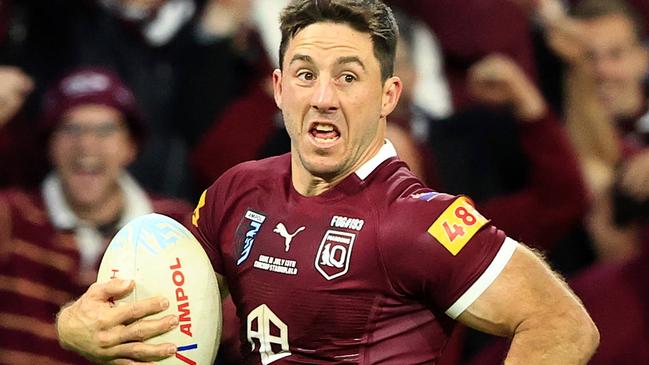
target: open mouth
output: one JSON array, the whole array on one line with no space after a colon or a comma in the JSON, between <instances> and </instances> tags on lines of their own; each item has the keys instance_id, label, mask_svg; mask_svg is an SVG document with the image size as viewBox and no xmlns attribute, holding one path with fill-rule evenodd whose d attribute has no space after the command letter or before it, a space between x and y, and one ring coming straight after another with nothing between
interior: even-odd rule
<instances>
[{"instance_id":1,"label":"open mouth","mask_svg":"<svg viewBox=\"0 0 649 365\"><path fill-rule=\"evenodd\" d=\"M328 123L316 122L312 124L309 133L314 139L317 143L328 144L334 142L340 138L340 133L338 129L335 125Z\"/></svg>"},{"instance_id":2,"label":"open mouth","mask_svg":"<svg viewBox=\"0 0 649 365\"><path fill-rule=\"evenodd\" d=\"M99 159L91 158L82 158L74 161L72 165L72 170L76 174L80 176L94 176L98 175L102 173L104 169L103 163Z\"/></svg>"}]
</instances>

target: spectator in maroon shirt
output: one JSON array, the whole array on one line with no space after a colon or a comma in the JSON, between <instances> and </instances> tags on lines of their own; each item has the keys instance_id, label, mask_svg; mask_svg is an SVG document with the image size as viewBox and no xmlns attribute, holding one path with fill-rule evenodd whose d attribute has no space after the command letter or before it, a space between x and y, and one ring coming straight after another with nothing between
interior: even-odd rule
<instances>
[{"instance_id":1,"label":"spectator in maroon shirt","mask_svg":"<svg viewBox=\"0 0 649 365\"><path fill-rule=\"evenodd\" d=\"M648 134L649 136L648 109L649 101L646 94L646 79L649 62L649 53L643 43L646 30L640 15L632 5L642 5L641 2L617 0L580 0L569 14L558 0L514 0L533 8L544 27L549 47L568 65L565 80L565 110L568 133L578 153L592 201L592 209L586 220L587 229L600 259L617 261L628 259L638 253L640 234L637 217L649 200L648 183L649 169Z\"/></svg>"},{"instance_id":2,"label":"spectator in maroon shirt","mask_svg":"<svg viewBox=\"0 0 649 365\"><path fill-rule=\"evenodd\" d=\"M114 74L98 68L85 68L72 72L55 85L48 94L42 125L53 169L37 190L16 188L0 191L0 298L0 365L35 363L62 364L81 364L86 362L79 357L60 348L55 332L54 317L60 306L80 294L96 277L100 256L112 236L128 221L140 215L157 212L183 220L192 209L183 201L150 196L124 169L135 158L144 135L144 125L131 92Z\"/></svg>"}]
</instances>

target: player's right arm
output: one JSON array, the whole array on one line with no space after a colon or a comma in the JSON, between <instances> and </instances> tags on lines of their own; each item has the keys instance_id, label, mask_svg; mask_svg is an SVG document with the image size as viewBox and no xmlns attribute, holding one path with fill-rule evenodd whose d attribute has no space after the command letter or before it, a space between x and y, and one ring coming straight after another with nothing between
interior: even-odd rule
<instances>
[{"instance_id":1,"label":"player's right arm","mask_svg":"<svg viewBox=\"0 0 649 365\"><path fill-rule=\"evenodd\" d=\"M117 365L148 364L173 355L176 351L176 347L169 343L153 345L142 342L173 329L178 323L178 318L173 315L154 320L144 318L164 310L169 306L168 300L159 296L118 306L112 305L113 300L127 296L134 288L134 281L113 279L101 284L95 283L77 300L63 307L57 316L56 327L60 344L63 348L77 352L91 361L97 363Z\"/></svg>"},{"instance_id":2,"label":"player's right arm","mask_svg":"<svg viewBox=\"0 0 649 365\"><path fill-rule=\"evenodd\" d=\"M561 279L532 251L495 228L478 212L466 198L437 195L416 194L395 204L387 219L382 220L383 233L381 250L389 280L399 294L423 299L434 308L442 309L451 318L481 331L497 335L511 337L512 341L506 364L532 364L536 365L555 364L585 364L596 349L599 339L598 331L580 301Z\"/></svg>"},{"instance_id":3,"label":"player's right arm","mask_svg":"<svg viewBox=\"0 0 649 365\"><path fill-rule=\"evenodd\" d=\"M484 332L513 338L504 364L586 364L595 351L599 342L598 330L579 300L563 281L548 266L539 256L523 245L518 244L510 260L495 280L457 319L464 324Z\"/></svg>"}]
</instances>

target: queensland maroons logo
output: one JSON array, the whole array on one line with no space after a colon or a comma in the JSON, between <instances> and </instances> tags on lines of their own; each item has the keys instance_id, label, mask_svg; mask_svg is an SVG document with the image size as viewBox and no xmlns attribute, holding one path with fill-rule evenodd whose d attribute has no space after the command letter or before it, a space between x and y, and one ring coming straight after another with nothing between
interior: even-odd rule
<instances>
[{"instance_id":1,"label":"queensland maroons logo","mask_svg":"<svg viewBox=\"0 0 649 365\"><path fill-rule=\"evenodd\" d=\"M330 280L340 277L348 272L354 242L356 235L351 233L334 230L328 230L322 240L317 253L315 261L315 266L318 272L322 274L325 279Z\"/></svg>"}]
</instances>

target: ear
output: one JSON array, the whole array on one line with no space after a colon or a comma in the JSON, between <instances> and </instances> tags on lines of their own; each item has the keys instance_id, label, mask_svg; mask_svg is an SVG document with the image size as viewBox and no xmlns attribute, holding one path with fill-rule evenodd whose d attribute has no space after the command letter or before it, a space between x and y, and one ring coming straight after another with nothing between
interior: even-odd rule
<instances>
[{"instance_id":1,"label":"ear","mask_svg":"<svg viewBox=\"0 0 649 365\"><path fill-rule=\"evenodd\" d=\"M134 138L129 135L128 137L128 141L127 141L124 153L124 159L123 166L126 167L130 165L136 158L138 154L139 148L143 147L138 145Z\"/></svg>"},{"instance_id":2,"label":"ear","mask_svg":"<svg viewBox=\"0 0 649 365\"><path fill-rule=\"evenodd\" d=\"M276 69L273 71L272 78L273 89L274 99L276 104L279 109L282 109L282 88L281 84L282 78L282 72L280 69Z\"/></svg>"},{"instance_id":3,"label":"ear","mask_svg":"<svg viewBox=\"0 0 649 365\"><path fill-rule=\"evenodd\" d=\"M639 50L639 65L641 65L641 71L643 75L646 75L649 71L649 48L646 46L641 46Z\"/></svg>"},{"instance_id":4,"label":"ear","mask_svg":"<svg viewBox=\"0 0 649 365\"><path fill-rule=\"evenodd\" d=\"M402 82L399 77L394 76L387 79L383 85L383 89L381 111L381 117L387 117L396 107L400 97L403 87Z\"/></svg>"}]
</instances>

